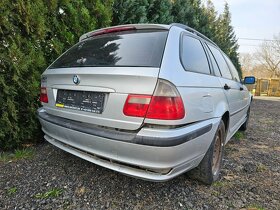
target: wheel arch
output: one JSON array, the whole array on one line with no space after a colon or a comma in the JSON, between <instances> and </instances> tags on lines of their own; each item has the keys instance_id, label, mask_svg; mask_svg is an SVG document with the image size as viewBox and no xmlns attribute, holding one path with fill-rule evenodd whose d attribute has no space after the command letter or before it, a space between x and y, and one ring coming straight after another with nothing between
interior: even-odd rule
<instances>
[{"instance_id":1,"label":"wheel arch","mask_svg":"<svg viewBox=\"0 0 280 210\"><path fill-rule=\"evenodd\" d=\"M225 134L227 135L229 130L230 120L230 116L229 107L227 103L226 98L225 100L221 100L217 105L215 111L215 116L221 118L221 121L222 119L225 125Z\"/></svg>"},{"instance_id":2,"label":"wheel arch","mask_svg":"<svg viewBox=\"0 0 280 210\"><path fill-rule=\"evenodd\" d=\"M223 120L225 127L225 135L227 135L229 127L230 116L229 115L229 111L226 111L222 116L221 120L222 119Z\"/></svg>"}]
</instances>

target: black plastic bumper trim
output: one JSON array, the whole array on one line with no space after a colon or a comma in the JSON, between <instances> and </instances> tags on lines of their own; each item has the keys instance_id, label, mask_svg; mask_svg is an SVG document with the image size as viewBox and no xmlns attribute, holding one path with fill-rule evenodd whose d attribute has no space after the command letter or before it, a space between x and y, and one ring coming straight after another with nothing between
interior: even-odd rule
<instances>
[{"instance_id":1,"label":"black plastic bumper trim","mask_svg":"<svg viewBox=\"0 0 280 210\"><path fill-rule=\"evenodd\" d=\"M207 125L198 129L180 136L172 137L163 137L165 138L140 136L135 132L130 132L113 130L96 126L81 122L71 120L51 115L44 112L38 112L39 119L52 123L59 126L87 134L109 139L114 140L143 145L152 146L165 147L176 146L182 144L198 137L208 132L212 129L212 124Z\"/></svg>"}]
</instances>

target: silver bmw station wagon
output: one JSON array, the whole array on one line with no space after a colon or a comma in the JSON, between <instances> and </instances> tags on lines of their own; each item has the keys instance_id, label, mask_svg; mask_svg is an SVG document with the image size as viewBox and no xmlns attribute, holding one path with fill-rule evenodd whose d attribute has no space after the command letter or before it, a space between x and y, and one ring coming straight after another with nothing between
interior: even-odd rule
<instances>
[{"instance_id":1,"label":"silver bmw station wagon","mask_svg":"<svg viewBox=\"0 0 280 210\"><path fill-rule=\"evenodd\" d=\"M177 24L166 25L150 24L135 24L111 27L90 32L81 36L79 42L68 50L46 69L41 78L41 90L40 99L42 106L38 111L38 115L46 140L57 147L79 157L101 166L132 176L148 180L157 181L168 180L189 170L189 175L209 185L218 179L222 163L224 147L237 130L247 128L252 98L244 84L254 84L255 77L248 77L241 81L235 67L227 56L208 38L188 26Z\"/></svg>"}]
</instances>

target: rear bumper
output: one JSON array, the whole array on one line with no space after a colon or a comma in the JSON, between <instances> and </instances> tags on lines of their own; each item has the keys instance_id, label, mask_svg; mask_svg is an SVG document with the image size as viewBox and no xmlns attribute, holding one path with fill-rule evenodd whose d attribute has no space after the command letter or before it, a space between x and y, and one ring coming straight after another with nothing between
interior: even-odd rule
<instances>
[{"instance_id":1,"label":"rear bumper","mask_svg":"<svg viewBox=\"0 0 280 210\"><path fill-rule=\"evenodd\" d=\"M170 179L192 168L197 166L202 159L212 141L220 119L216 118L175 129L155 129L143 128L139 131L134 133L130 132L117 131L108 129L100 128L79 123L61 118L61 119L55 117L47 114L43 108L38 110L40 123L45 134L45 139L52 144L70 153L101 166L132 176L154 181L162 181ZM67 120L61 124L56 120Z\"/></svg>"}]
</instances>

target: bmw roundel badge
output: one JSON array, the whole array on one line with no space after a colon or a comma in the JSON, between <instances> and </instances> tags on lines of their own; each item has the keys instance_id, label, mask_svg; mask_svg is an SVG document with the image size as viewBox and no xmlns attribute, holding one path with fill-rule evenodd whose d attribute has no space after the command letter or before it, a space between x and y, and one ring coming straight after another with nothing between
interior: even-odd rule
<instances>
[{"instance_id":1,"label":"bmw roundel badge","mask_svg":"<svg viewBox=\"0 0 280 210\"><path fill-rule=\"evenodd\" d=\"M79 79L78 75L74 75L73 78L73 83L77 85L80 83L80 77Z\"/></svg>"}]
</instances>

